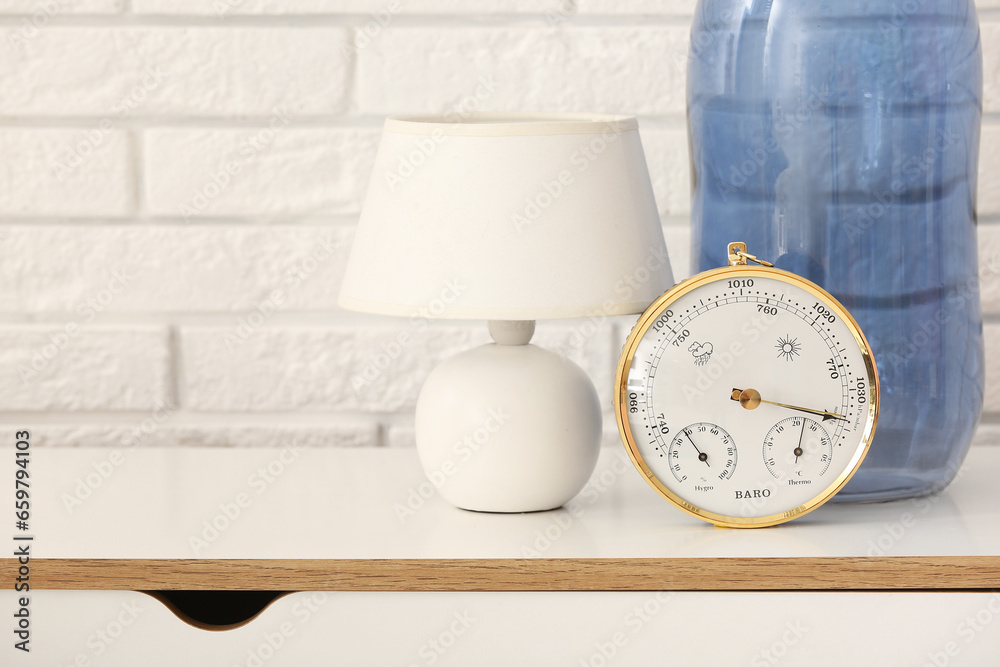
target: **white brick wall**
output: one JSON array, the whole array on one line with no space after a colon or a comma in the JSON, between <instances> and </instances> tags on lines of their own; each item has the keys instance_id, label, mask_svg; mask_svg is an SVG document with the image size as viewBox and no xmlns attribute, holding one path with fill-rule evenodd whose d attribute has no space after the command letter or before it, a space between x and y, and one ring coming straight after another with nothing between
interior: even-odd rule
<instances>
[{"instance_id":1,"label":"white brick wall","mask_svg":"<svg viewBox=\"0 0 1000 667\"><path fill-rule=\"evenodd\" d=\"M688 276L690 185L684 112L684 68L693 0L10 0L0 3L0 393L0 424L34 428L37 442L47 445L189 444L267 446L293 438L313 446L411 446L412 411L421 382L439 360L488 339L483 325L443 322L424 329L410 322L341 312L335 300L385 114L473 109L619 112L638 115L655 192L676 274ZM988 369L986 432L1000 442L1000 0L980 1L985 59L986 105L979 194ZM607 411L617 352L632 320L623 317L609 322L541 322L536 341L576 359L594 379ZM608 418L607 443L616 441Z\"/></svg>"},{"instance_id":2,"label":"white brick wall","mask_svg":"<svg viewBox=\"0 0 1000 667\"><path fill-rule=\"evenodd\" d=\"M0 31L0 43L10 47L0 62L0 77L10 89L0 99L0 114L50 117L67 115L118 118L124 115L218 117L266 115L282 104L290 113L306 115L337 114L346 108L351 63L341 55L350 33L345 27L312 27L252 26L230 27L179 26L135 27L130 26L68 27L60 23L39 29L34 37L19 40L19 26Z\"/></svg>"},{"instance_id":3,"label":"white brick wall","mask_svg":"<svg viewBox=\"0 0 1000 667\"><path fill-rule=\"evenodd\" d=\"M111 128L104 130L96 123L92 128L0 127L0 155L3 183L0 193L0 215L16 217L21 216L113 217L126 218L135 212L134 199L135 177L130 166L130 142L128 133Z\"/></svg>"}]
</instances>

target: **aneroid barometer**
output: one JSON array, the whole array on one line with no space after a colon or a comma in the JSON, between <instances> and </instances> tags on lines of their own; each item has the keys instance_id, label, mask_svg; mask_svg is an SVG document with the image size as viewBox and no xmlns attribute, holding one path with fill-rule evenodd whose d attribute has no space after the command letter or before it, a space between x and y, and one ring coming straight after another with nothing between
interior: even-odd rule
<instances>
[{"instance_id":1,"label":"aneroid barometer","mask_svg":"<svg viewBox=\"0 0 1000 667\"><path fill-rule=\"evenodd\" d=\"M871 349L857 323L839 302L816 284L749 255L745 243L729 244L730 266L701 273L673 287L644 311L627 340L617 369L615 410L619 429L632 461L650 485L678 508L721 527L761 527L783 523L817 508L840 490L859 467L870 445L877 420L879 397L878 380Z\"/></svg>"}]
</instances>

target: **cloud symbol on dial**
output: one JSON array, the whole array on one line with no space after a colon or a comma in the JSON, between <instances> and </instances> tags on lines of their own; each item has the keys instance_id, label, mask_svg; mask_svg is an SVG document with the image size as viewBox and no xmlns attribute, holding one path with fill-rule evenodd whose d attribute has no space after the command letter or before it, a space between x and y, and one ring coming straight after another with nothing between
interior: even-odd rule
<instances>
[{"instance_id":1,"label":"cloud symbol on dial","mask_svg":"<svg viewBox=\"0 0 1000 667\"><path fill-rule=\"evenodd\" d=\"M693 356L698 357L709 355L713 352L713 345L710 343L701 344L696 342L690 345L688 349L692 354Z\"/></svg>"}]
</instances>

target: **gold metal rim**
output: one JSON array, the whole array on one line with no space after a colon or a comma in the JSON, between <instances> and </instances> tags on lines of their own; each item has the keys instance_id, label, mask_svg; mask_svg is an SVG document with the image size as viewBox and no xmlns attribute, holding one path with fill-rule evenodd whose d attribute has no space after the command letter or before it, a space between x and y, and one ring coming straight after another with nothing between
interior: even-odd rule
<instances>
[{"instance_id":1,"label":"gold metal rim","mask_svg":"<svg viewBox=\"0 0 1000 667\"><path fill-rule=\"evenodd\" d=\"M641 315L628 336L617 367L615 383L616 391L615 414L620 436L631 460L647 482L662 496L684 512L720 527L743 528L767 527L786 522L811 512L829 500L850 480L862 463L870 447L878 417L880 394L878 375L870 345L855 319L839 301L821 287L802 277L781 269L740 265L721 267L698 274L676 285L654 301ZM744 517L719 514L695 506L678 496L659 480L647 465L639 452L622 408L626 400L627 371L631 366L636 349L658 314L668 305L687 294L707 284L721 280L734 274L746 277L772 278L804 289L826 303L845 323L862 353L870 391L868 413L862 438L863 445L855 451L847 467L833 482L807 502L785 512L758 517Z\"/></svg>"}]
</instances>

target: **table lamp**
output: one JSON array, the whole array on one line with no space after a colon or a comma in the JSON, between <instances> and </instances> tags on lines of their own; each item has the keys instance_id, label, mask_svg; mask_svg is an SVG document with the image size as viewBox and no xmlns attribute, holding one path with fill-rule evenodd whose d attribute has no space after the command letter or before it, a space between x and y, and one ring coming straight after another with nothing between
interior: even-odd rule
<instances>
[{"instance_id":1,"label":"table lamp","mask_svg":"<svg viewBox=\"0 0 1000 667\"><path fill-rule=\"evenodd\" d=\"M635 118L620 116L569 114L470 114L460 118L427 116L391 118L386 121L338 301L345 309L394 316L487 320L493 343L458 354L433 369L416 401L415 442L424 470L443 498L464 509L497 512L523 512L553 509L563 505L583 488L596 466L602 427L601 406L592 382L579 366L559 355L529 343L538 319L598 317L639 313L674 283Z\"/></svg>"}]
</instances>

